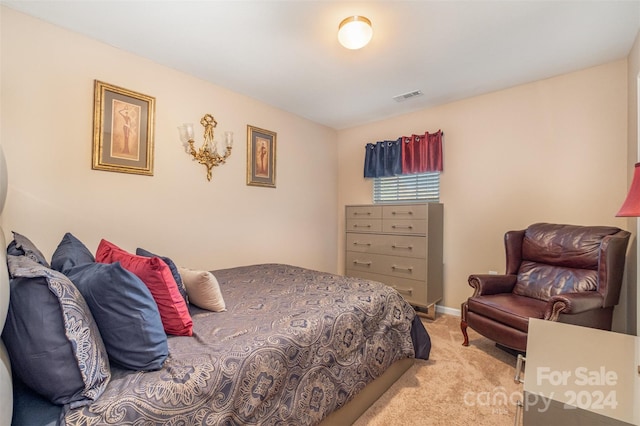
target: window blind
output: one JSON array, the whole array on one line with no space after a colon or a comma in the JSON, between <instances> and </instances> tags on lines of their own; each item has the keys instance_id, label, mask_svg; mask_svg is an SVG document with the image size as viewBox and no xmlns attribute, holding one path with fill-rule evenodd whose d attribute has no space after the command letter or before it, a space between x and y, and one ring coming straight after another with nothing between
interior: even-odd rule
<instances>
[{"instance_id":1,"label":"window blind","mask_svg":"<svg viewBox=\"0 0 640 426\"><path fill-rule=\"evenodd\" d=\"M439 202L439 184L440 172L426 172L424 173L374 178L373 193L373 203L409 202L420 201L435 202Z\"/></svg>"}]
</instances>

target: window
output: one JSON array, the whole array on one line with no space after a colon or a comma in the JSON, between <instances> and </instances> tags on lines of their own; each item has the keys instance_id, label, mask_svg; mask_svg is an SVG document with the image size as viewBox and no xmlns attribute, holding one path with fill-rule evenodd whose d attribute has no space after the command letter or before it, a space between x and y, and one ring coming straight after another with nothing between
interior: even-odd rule
<instances>
[{"instance_id":1,"label":"window","mask_svg":"<svg viewBox=\"0 0 640 426\"><path fill-rule=\"evenodd\" d=\"M373 203L408 202L420 201L435 202L439 202L439 184L440 172L427 172L423 173L403 175L390 177L382 177L374 178L373 193Z\"/></svg>"}]
</instances>

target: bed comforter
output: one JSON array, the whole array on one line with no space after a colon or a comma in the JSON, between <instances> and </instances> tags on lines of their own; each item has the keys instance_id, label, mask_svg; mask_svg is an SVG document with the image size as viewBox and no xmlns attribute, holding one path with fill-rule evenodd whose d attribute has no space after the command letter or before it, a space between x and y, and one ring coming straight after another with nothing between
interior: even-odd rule
<instances>
[{"instance_id":1,"label":"bed comforter","mask_svg":"<svg viewBox=\"0 0 640 426\"><path fill-rule=\"evenodd\" d=\"M64 419L67 425L122 424L207 424L216 425L279 424L306 425L318 423L328 414L344 405L368 383L380 375L395 361L416 355L414 344L419 348L419 357L428 358L430 346L428 335L419 320L414 321L415 312L395 290L382 284L362 279L345 277L281 264L263 264L213 271L219 282L227 307L227 312L213 313L190 306L194 324L192 337L172 336L169 340L170 355L160 371L134 372L112 366L112 378L103 395L94 404L66 412Z\"/></svg>"}]
</instances>

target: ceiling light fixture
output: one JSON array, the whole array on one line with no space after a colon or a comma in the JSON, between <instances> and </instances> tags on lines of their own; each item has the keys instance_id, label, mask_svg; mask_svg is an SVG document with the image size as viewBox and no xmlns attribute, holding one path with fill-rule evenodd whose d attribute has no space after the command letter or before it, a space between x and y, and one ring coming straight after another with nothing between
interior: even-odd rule
<instances>
[{"instance_id":1,"label":"ceiling light fixture","mask_svg":"<svg viewBox=\"0 0 640 426\"><path fill-rule=\"evenodd\" d=\"M348 49L357 50L367 45L371 39L373 32L370 20L363 16L354 15L346 18L339 24L338 39L341 45Z\"/></svg>"}]
</instances>

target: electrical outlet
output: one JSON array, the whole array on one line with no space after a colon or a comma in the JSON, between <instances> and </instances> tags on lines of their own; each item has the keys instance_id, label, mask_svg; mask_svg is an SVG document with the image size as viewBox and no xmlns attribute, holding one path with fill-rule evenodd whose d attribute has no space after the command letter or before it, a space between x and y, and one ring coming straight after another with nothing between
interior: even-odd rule
<instances>
[{"instance_id":1,"label":"electrical outlet","mask_svg":"<svg viewBox=\"0 0 640 426\"><path fill-rule=\"evenodd\" d=\"M498 273L498 272L493 270L489 270L488 273L491 275L497 275Z\"/></svg>"}]
</instances>

